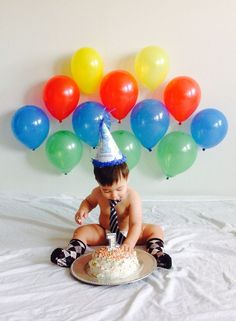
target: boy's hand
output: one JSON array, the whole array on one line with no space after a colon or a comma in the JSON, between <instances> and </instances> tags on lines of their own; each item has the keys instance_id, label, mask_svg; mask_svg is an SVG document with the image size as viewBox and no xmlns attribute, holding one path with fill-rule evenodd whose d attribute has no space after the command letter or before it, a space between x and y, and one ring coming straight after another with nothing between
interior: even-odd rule
<instances>
[{"instance_id":1,"label":"boy's hand","mask_svg":"<svg viewBox=\"0 0 236 321\"><path fill-rule=\"evenodd\" d=\"M127 243L123 243L121 246L121 250L122 248L123 250L129 252L127 253L131 253L132 252L134 248L131 244Z\"/></svg>"},{"instance_id":2,"label":"boy's hand","mask_svg":"<svg viewBox=\"0 0 236 321\"><path fill-rule=\"evenodd\" d=\"M82 209L78 211L75 215L75 219L76 223L79 223L77 224L81 225L83 224L83 220L87 218L88 216L88 212Z\"/></svg>"}]
</instances>

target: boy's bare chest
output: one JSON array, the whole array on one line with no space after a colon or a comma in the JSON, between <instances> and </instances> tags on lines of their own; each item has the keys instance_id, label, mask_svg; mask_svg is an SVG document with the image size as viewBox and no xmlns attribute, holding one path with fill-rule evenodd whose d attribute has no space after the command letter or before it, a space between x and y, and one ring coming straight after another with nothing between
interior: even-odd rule
<instances>
[{"instance_id":1,"label":"boy's bare chest","mask_svg":"<svg viewBox=\"0 0 236 321\"><path fill-rule=\"evenodd\" d=\"M118 220L122 220L126 218L129 214L129 207L127 203L120 203L115 207L118 219ZM107 219L109 219L110 215L111 208L109 204L109 203L107 204L99 204L101 213L101 217L102 216Z\"/></svg>"}]
</instances>

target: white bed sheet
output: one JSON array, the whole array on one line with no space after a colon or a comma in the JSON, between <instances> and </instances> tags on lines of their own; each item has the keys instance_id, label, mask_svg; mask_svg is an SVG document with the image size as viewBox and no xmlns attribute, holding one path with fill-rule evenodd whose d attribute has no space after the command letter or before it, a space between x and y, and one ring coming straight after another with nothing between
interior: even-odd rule
<instances>
[{"instance_id":1,"label":"white bed sheet","mask_svg":"<svg viewBox=\"0 0 236 321\"><path fill-rule=\"evenodd\" d=\"M81 320L88 321L138 320L164 321L236 321L236 200L160 201L143 201L143 215L146 222L158 223L164 228L166 237L166 251L172 256L173 266L172 270L158 269L149 277L136 283L119 286L95 286L82 283L74 279L68 270L49 263L50 252L56 247L63 247L70 238L75 227L74 214L80 203L80 198L63 195L51 197L27 195L9 195L1 193L0 198L0 233L1 237L0 248L0 321L28 321L37 320L52 321L56 320L63 321ZM89 216L88 223L97 221L97 209Z\"/></svg>"}]
</instances>

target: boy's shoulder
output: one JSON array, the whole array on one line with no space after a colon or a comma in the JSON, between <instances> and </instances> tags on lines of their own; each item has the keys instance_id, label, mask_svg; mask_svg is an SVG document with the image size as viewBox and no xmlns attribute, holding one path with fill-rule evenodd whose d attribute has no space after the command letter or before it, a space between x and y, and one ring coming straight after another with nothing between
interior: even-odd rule
<instances>
[{"instance_id":1,"label":"boy's shoulder","mask_svg":"<svg viewBox=\"0 0 236 321\"><path fill-rule=\"evenodd\" d=\"M128 187L128 191L127 206L129 206L130 209L136 210L142 206L141 203L141 198L139 194L134 188Z\"/></svg>"},{"instance_id":2,"label":"boy's shoulder","mask_svg":"<svg viewBox=\"0 0 236 321\"><path fill-rule=\"evenodd\" d=\"M133 188L129 186L128 188L129 198L132 200L138 200L136 199L140 200L140 196L138 192Z\"/></svg>"},{"instance_id":3,"label":"boy's shoulder","mask_svg":"<svg viewBox=\"0 0 236 321\"><path fill-rule=\"evenodd\" d=\"M101 191L98 185L97 187L93 188L91 192L91 193L93 196L97 196L101 195Z\"/></svg>"}]
</instances>

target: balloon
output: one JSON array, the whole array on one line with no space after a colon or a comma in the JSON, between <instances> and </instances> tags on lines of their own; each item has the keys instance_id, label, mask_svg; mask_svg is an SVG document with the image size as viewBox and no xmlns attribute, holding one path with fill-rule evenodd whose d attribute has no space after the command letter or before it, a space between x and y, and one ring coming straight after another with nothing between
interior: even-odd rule
<instances>
[{"instance_id":1,"label":"balloon","mask_svg":"<svg viewBox=\"0 0 236 321\"><path fill-rule=\"evenodd\" d=\"M174 118L180 122L184 121L195 111L199 104L201 97L201 91L199 86L197 82L193 79L189 77L181 76L182 77L177 77L171 80L167 85L164 91L164 102L167 108Z\"/></svg>"},{"instance_id":2,"label":"balloon","mask_svg":"<svg viewBox=\"0 0 236 321\"><path fill-rule=\"evenodd\" d=\"M46 145L46 154L50 162L62 172L66 174L72 170L79 162L81 158L82 154L82 144L80 140L76 135L69 131L65 130L61 130L56 132L48 138Z\"/></svg>"},{"instance_id":3,"label":"balloon","mask_svg":"<svg viewBox=\"0 0 236 321\"><path fill-rule=\"evenodd\" d=\"M169 126L169 115L167 110L163 104L159 101L154 99L146 99L136 104L132 111L130 119L132 129L135 135L139 140L144 147L151 151L152 149L159 141L165 134Z\"/></svg>"},{"instance_id":4,"label":"balloon","mask_svg":"<svg viewBox=\"0 0 236 321\"><path fill-rule=\"evenodd\" d=\"M123 130L118 130L111 133L117 145L121 151L123 155L125 155L127 159L127 163L130 170L135 167L138 163L140 159L141 155L141 146L139 142L133 134L127 131Z\"/></svg>"},{"instance_id":5,"label":"balloon","mask_svg":"<svg viewBox=\"0 0 236 321\"><path fill-rule=\"evenodd\" d=\"M80 97L79 89L74 80L66 76L54 76L47 82L45 87L43 96L45 104L47 108L52 115L54 117L60 121L60 122L73 112L77 105Z\"/></svg>"},{"instance_id":6,"label":"balloon","mask_svg":"<svg viewBox=\"0 0 236 321\"><path fill-rule=\"evenodd\" d=\"M203 110L196 114L192 120L191 125L191 133L194 140L199 145L204 149L213 147L218 144L223 140L227 133L228 127L228 123L226 118L223 113L216 109L212 108L208 108Z\"/></svg>"},{"instance_id":7,"label":"balloon","mask_svg":"<svg viewBox=\"0 0 236 321\"><path fill-rule=\"evenodd\" d=\"M38 107L33 105L27 105L22 107L18 110L16 112L13 116L11 124L12 130L16 138L23 144L30 149L34 150L40 146L46 138L48 134L49 130L49 121L48 117L44 111Z\"/></svg>"},{"instance_id":8,"label":"balloon","mask_svg":"<svg viewBox=\"0 0 236 321\"><path fill-rule=\"evenodd\" d=\"M95 92L99 85L101 81L103 74L103 61L99 53L95 49L89 48L82 48L76 51L72 57L71 64L71 69L73 77L78 85L81 91L86 94L90 94Z\"/></svg>"},{"instance_id":9,"label":"balloon","mask_svg":"<svg viewBox=\"0 0 236 321\"><path fill-rule=\"evenodd\" d=\"M197 155L197 146L191 136L187 134L182 132L177 131L167 134L160 142L157 151L157 156L162 170L167 177L167 178L172 177L190 168L196 159Z\"/></svg>"},{"instance_id":10,"label":"balloon","mask_svg":"<svg viewBox=\"0 0 236 321\"><path fill-rule=\"evenodd\" d=\"M99 131L101 122L104 118L104 120L109 129L111 123L110 116L107 112L102 104L93 101L89 101L79 105L74 112L72 118L72 125L75 132L78 137L86 143L92 147L96 147L98 143L99 139Z\"/></svg>"},{"instance_id":11,"label":"balloon","mask_svg":"<svg viewBox=\"0 0 236 321\"><path fill-rule=\"evenodd\" d=\"M169 70L169 59L167 54L162 48L155 46L149 46L142 49L137 55L135 59L135 70L138 78L143 85L152 90L156 89L165 79Z\"/></svg>"},{"instance_id":12,"label":"balloon","mask_svg":"<svg viewBox=\"0 0 236 321\"><path fill-rule=\"evenodd\" d=\"M103 103L113 116L120 121L128 114L135 104L138 96L138 88L137 83L134 77L130 73L121 70L117 70L109 73L104 77L101 84L100 93L101 99Z\"/></svg>"}]
</instances>

